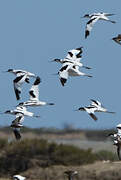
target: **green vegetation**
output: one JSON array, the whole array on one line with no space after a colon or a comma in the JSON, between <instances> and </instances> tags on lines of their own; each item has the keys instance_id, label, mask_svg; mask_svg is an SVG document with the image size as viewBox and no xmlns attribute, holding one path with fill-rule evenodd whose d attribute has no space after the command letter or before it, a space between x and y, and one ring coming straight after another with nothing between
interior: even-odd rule
<instances>
[{"instance_id":1,"label":"green vegetation","mask_svg":"<svg viewBox=\"0 0 121 180\"><path fill-rule=\"evenodd\" d=\"M49 143L45 140L33 139L26 139L19 142L13 141L15 142L7 143L6 140L0 139L0 145L1 149L0 158L0 175L8 174L8 176L10 171L11 175L25 171L33 167L47 167L53 165L63 165L67 166L71 165L75 166L76 165L80 165L92 163L99 160L110 160L112 161L116 159L116 157L113 153L106 151L102 151L95 153L93 153L91 149L86 150L80 149L71 145L64 145L62 144L58 145L54 143Z\"/></svg>"},{"instance_id":2,"label":"green vegetation","mask_svg":"<svg viewBox=\"0 0 121 180\"><path fill-rule=\"evenodd\" d=\"M22 133L32 133L36 135L51 134L59 135L72 134L80 134L80 133L84 134L87 139L90 140L94 140L101 141L106 140L108 134L117 131L113 129L100 130L80 129L75 129L72 127L68 125L64 125L64 128L63 129L51 128L34 128L36 129L32 128L24 127L22 129ZM0 127L0 132L2 132L6 134L11 134L11 130L10 127Z\"/></svg>"}]
</instances>

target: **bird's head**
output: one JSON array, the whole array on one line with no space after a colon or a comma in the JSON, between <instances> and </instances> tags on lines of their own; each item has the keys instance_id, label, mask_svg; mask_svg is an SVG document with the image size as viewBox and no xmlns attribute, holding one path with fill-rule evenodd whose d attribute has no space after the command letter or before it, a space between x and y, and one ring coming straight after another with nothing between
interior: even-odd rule
<instances>
[{"instance_id":1,"label":"bird's head","mask_svg":"<svg viewBox=\"0 0 121 180\"><path fill-rule=\"evenodd\" d=\"M3 113L8 114L12 111L8 110Z\"/></svg>"},{"instance_id":2,"label":"bird's head","mask_svg":"<svg viewBox=\"0 0 121 180\"><path fill-rule=\"evenodd\" d=\"M50 62L60 62L62 60L58 59L54 59Z\"/></svg>"},{"instance_id":3,"label":"bird's head","mask_svg":"<svg viewBox=\"0 0 121 180\"><path fill-rule=\"evenodd\" d=\"M13 72L13 69L8 69L7 72Z\"/></svg>"},{"instance_id":4,"label":"bird's head","mask_svg":"<svg viewBox=\"0 0 121 180\"><path fill-rule=\"evenodd\" d=\"M86 14L82 17L85 18L89 18L89 14Z\"/></svg>"},{"instance_id":5,"label":"bird's head","mask_svg":"<svg viewBox=\"0 0 121 180\"><path fill-rule=\"evenodd\" d=\"M25 104L22 102L20 103L15 107L19 106L23 106Z\"/></svg>"}]
</instances>

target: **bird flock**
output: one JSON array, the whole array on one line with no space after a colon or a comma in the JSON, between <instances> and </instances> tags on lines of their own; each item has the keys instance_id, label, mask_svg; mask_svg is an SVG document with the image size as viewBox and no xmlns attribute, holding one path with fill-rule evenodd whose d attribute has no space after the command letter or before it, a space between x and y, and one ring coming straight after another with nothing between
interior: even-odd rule
<instances>
[{"instance_id":1,"label":"bird flock","mask_svg":"<svg viewBox=\"0 0 121 180\"><path fill-rule=\"evenodd\" d=\"M20 130L22 126L23 127L24 116L34 117L38 118L40 117L39 115L35 115L33 112L29 112L27 109L27 107L32 107L48 105L54 105L54 103L50 103L41 101L39 99L39 85L41 82L41 80L39 76L37 76L34 74L27 71L22 70L8 69L8 70L4 72L8 72L13 74L17 77L13 80L13 85L15 93L15 94L17 101L21 99L20 94L21 96L21 88L22 84L26 82L26 83L30 83L30 78L34 78L35 79L33 84L29 91L29 100L25 102L22 102L17 105L15 109L11 110L6 110L8 111L3 112L3 114L10 114L15 116L16 117L15 120L13 120L10 126L12 127L14 134L16 139L18 140L22 139L21 138Z\"/></svg>"},{"instance_id":2,"label":"bird flock","mask_svg":"<svg viewBox=\"0 0 121 180\"><path fill-rule=\"evenodd\" d=\"M13 81L13 86L16 98L17 101L21 99L22 87L23 83L30 83L30 78L35 80L34 81L28 93L29 94L29 98L27 101L18 103L18 104L15 109L5 111L4 114L10 114L15 116L15 120L13 120L10 126L12 127L14 134L16 139L19 140L21 139L21 135L20 130L23 126L24 117L26 116L39 118L40 116L28 111L27 109L28 107L32 107L48 105L54 105L54 103L50 103L41 101L39 99L39 85L41 81L40 77L36 75L35 74L24 70L14 69L9 69L5 72L11 73L16 76L14 80ZM57 74L59 77L60 82L62 86L65 86L69 77L78 76L85 76L88 78L92 78L92 75L81 71L80 68L86 69L90 71L91 67L84 65L81 61L82 59L83 47L79 47L68 51L67 55L64 59L60 59L56 58L57 59L52 60L52 62L56 62L62 65ZM102 20L107 21L113 23L113 24L117 22L114 21L109 19L108 17L115 15L113 14L105 13L101 12L101 13L86 14L81 18L87 18L90 20L86 23L85 34L85 40L89 36L92 29L94 25L98 20ZM93 120L96 121L98 120L97 115L96 117L95 112L101 112L110 113L114 114L115 112L108 111L98 100L90 99L92 103L88 106L82 106L77 109L77 111L86 111ZM120 152L121 140L121 124L119 124L115 127L117 128L117 133L111 133L107 136L109 136L113 137L114 145L118 146L117 147L117 152L120 160L121 158ZM64 173L68 176L69 180L72 179L73 176L77 174L77 171L65 171ZM117 43L121 45L121 34L119 34L119 35L111 39L113 40ZM16 180L23 180L26 178L20 175L15 175L12 177Z\"/></svg>"},{"instance_id":3,"label":"bird flock","mask_svg":"<svg viewBox=\"0 0 121 180\"><path fill-rule=\"evenodd\" d=\"M27 109L28 107L32 107L48 105L54 105L54 103L44 102L39 100L39 85L41 81L40 77L33 73L24 70L16 69L9 69L6 71L4 71L12 74L16 76L14 80L13 81L13 86L15 94L16 100L21 100L22 86L25 83L30 83L30 79L34 79L34 81L28 93L29 97L27 101L23 102L19 102L15 109L5 111L4 114L10 114L15 116L15 120L13 120L10 126L12 127L14 134L16 139L19 140L21 139L21 135L20 130L23 125L24 117L26 116L39 118L40 116L28 111ZM57 74L59 77L60 82L62 86L65 86L69 77L78 76L84 76L88 78L92 78L92 74L83 72L79 69L85 69L89 70L92 68L88 66L83 64L81 60L82 60L83 47L82 46L77 48L69 50L65 58L64 59L60 59L56 58L57 59L52 60L52 62L56 62L60 64L61 64L61 68L59 70ZM85 33L85 40L89 36L92 29L94 25L98 20L102 20L110 22L113 24L117 22L114 21L109 19L108 17L112 16L115 14L105 13L101 12L101 13L86 14L81 18L89 18L89 20L86 24ZM98 100L91 99L91 104L88 106L83 106L78 108L77 111L86 111L95 122L98 119L94 112L103 112L115 114L113 113L115 112L111 112L106 109ZM112 38L115 42L121 45L121 34L120 34L116 37Z\"/></svg>"}]
</instances>

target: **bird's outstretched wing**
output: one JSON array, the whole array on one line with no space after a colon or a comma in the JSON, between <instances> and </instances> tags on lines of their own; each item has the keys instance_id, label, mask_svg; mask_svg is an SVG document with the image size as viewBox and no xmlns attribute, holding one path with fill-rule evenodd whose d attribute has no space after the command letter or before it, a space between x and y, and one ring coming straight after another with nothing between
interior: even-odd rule
<instances>
[{"instance_id":1,"label":"bird's outstretched wing","mask_svg":"<svg viewBox=\"0 0 121 180\"><path fill-rule=\"evenodd\" d=\"M87 22L86 27L85 33L85 37L86 39L88 35L89 37L90 31L91 31L93 26L99 19L99 17L97 16L92 16L92 18Z\"/></svg>"},{"instance_id":2,"label":"bird's outstretched wing","mask_svg":"<svg viewBox=\"0 0 121 180\"><path fill-rule=\"evenodd\" d=\"M17 76L13 81L14 89L17 101L18 100L20 99L21 89L21 85L24 83L27 76L27 74L22 74L24 75Z\"/></svg>"},{"instance_id":3,"label":"bird's outstretched wing","mask_svg":"<svg viewBox=\"0 0 121 180\"><path fill-rule=\"evenodd\" d=\"M120 161L121 159L121 148L119 144L117 147L117 154Z\"/></svg>"},{"instance_id":4,"label":"bird's outstretched wing","mask_svg":"<svg viewBox=\"0 0 121 180\"><path fill-rule=\"evenodd\" d=\"M96 121L98 118L94 115L96 114L94 114L97 108L98 107L92 106L87 106L89 107L85 107L85 109L87 112L91 117L92 118Z\"/></svg>"},{"instance_id":5,"label":"bird's outstretched wing","mask_svg":"<svg viewBox=\"0 0 121 180\"><path fill-rule=\"evenodd\" d=\"M59 75L60 81L62 85L63 87L67 81L69 73L68 75L68 70L74 65L71 63L64 63L62 67L59 71L58 73Z\"/></svg>"},{"instance_id":6,"label":"bird's outstretched wing","mask_svg":"<svg viewBox=\"0 0 121 180\"><path fill-rule=\"evenodd\" d=\"M16 117L16 119L12 121L11 127L13 128L13 132L15 136L15 137L17 140L21 139L20 128L23 126L22 123L24 120L24 115L20 114L17 114Z\"/></svg>"},{"instance_id":7,"label":"bird's outstretched wing","mask_svg":"<svg viewBox=\"0 0 121 180\"><path fill-rule=\"evenodd\" d=\"M19 128L23 126L22 124L24 120L24 115L20 113L19 112L16 116L16 119L12 121L11 127Z\"/></svg>"},{"instance_id":8,"label":"bird's outstretched wing","mask_svg":"<svg viewBox=\"0 0 121 180\"><path fill-rule=\"evenodd\" d=\"M40 77L38 76L37 75L36 79L29 92L31 102L33 100L39 100L39 87L38 87L41 81Z\"/></svg>"},{"instance_id":9,"label":"bird's outstretched wing","mask_svg":"<svg viewBox=\"0 0 121 180\"><path fill-rule=\"evenodd\" d=\"M73 49L69 51L68 52L68 53L66 57L68 59L72 61L80 62L82 55L82 51L83 53L82 48L84 47L78 47L80 48Z\"/></svg>"},{"instance_id":10,"label":"bird's outstretched wing","mask_svg":"<svg viewBox=\"0 0 121 180\"><path fill-rule=\"evenodd\" d=\"M13 128L13 132L15 136L16 140L20 140L21 139L20 128Z\"/></svg>"},{"instance_id":11,"label":"bird's outstretched wing","mask_svg":"<svg viewBox=\"0 0 121 180\"><path fill-rule=\"evenodd\" d=\"M116 37L112 38L112 40L113 40L117 43L121 45L121 34L120 34Z\"/></svg>"},{"instance_id":12,"label":"bird's outstretched wing","mask_svg":"<svg viewBox=\"0 0 121 180\"><path fill-rule=\"evenodd\" d=\"M90 100L92 101L91 105L97 106L101 106L101 103L99 101L92 99Z\"/></svg>"},{"instance_id":13,"label":"bird's outstretched wing","mask_svg":"<svg viewBox=\"0 0 121 180\"><path fill-rule=\"evenodd\" d=\"M92 113L88 113L95 121L99 119Z\"/></svg>"}]
</instances>

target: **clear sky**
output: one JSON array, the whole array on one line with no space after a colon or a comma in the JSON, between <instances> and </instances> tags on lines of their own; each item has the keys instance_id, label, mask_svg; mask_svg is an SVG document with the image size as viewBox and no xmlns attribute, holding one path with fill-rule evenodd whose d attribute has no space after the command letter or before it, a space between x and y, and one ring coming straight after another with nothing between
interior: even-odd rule
<instances>
[{"instance_id":1,"label":"clear sky","mask_svg":"<svg viewBox=\"0 0 121 180\"><path fill-rule=\"evenodd\" d=\"M14 108L17 103L12 84L14 77L12 74L3 73L1 72L10 68L23 69L35 73L41 77L42 81L40 85L40 100L50 102L54 102L56 106L47 106L28 109L31 111L41 115L41 119L29 118L25 118L24 125L31 127L53 127L62 128L66 124L70 124L76 128L110 128L114 127L121 122L121 46L112 41L111 38L121 33L121 1L107 1L103 0L99 1L95 0L63 0L59 1L55 0L1 0L0 3L0 76L1 83L0 92L0 110L3 111ZM73 77L69 79L65 87L61 86L58 76L51 75L57 73L61 66L59 64L48 62L56 58L64 58L69 50L80 46L84 46L83 53L83 57L82 62L86 65L92 67L92 70L86 70L82 69L83 72L93 75L93 78L79 77ZM89 37L85 41L84 34L87 19L80 19L85 14L94 12L104 12L117 14L109 18L116 21L116 24L100 21L95 24ZM95 122L90 118L86 112L75 112L74 110L78 108L89 104L91 98L99 100L108 110L117 112L116 114L96 113L97 117L99 118L97 122ZM0 120L0 125L10 125L11 121L15 117L8 115L1 115ZM31 85L25 84L22 91L21 101L28 99L28 91Z\"/></svg>"}]
</instances>

